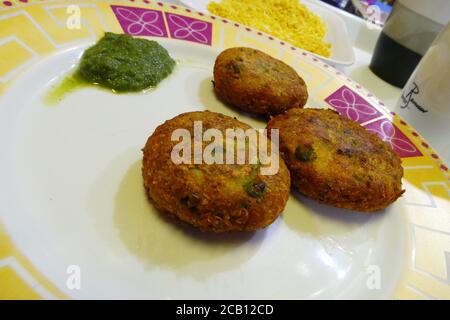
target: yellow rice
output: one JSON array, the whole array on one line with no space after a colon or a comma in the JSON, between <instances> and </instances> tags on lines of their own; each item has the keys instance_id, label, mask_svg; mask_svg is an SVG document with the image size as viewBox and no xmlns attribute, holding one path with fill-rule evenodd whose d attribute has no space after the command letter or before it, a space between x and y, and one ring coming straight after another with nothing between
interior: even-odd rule
<instances>
[{"instance_id":1,"label":"yellow rice","mask_svg":"<svg viewBox=\"0 0 450 320\"><path fill-rule=\"evenodd\" d=\"M297 0L222 0L220 3L210 2L207 7L212 14L242 23L272 35L293 45L326 57L330 57L331 53L330 49L331 45L324 40L326 32L326 26L320 18Z\"/></svg>"}]
</instances>

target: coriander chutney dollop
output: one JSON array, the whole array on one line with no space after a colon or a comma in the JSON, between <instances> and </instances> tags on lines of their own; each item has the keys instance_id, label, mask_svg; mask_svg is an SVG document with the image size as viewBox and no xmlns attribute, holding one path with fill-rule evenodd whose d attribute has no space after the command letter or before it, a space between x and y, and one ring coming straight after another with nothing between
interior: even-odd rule
<instances>
[{"instance_id":1,"label":"coriander chutney dollop","mask_svg":"<svg viewBox=\"0 0 450 320\"><path fill-rule=\"evenodd\" d=\"M78 71L79 76L88 82L98 84L114 90L118 92L139 91L150 87L154 87L171 73L175 65L175 61L170 57L166 49L164 48L155 41L138 38L134 38L126 34L117 34L106 32L103 38L98 41L95 45L87 49L82 56Z\"/></svg>"}]
</instances>

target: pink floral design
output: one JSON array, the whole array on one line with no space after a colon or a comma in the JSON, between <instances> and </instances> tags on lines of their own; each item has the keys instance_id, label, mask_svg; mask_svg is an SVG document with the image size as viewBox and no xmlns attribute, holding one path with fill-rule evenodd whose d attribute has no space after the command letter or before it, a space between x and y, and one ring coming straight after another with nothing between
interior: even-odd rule
<instances>
[{"instance_id":1,"label":"pink floral design","mask_svg":"<svg viewBox=\"0 0 450 320\"><path fill-rule=\"evenodd\" d=\"M120 6L111 6L124 32L133 35L139 35L163 37L167 37L167 35L162 14L160 11L140 8Z\"/></svg>"},{"instance_id":2,"label":"pink floral design","mask_svg":"<svg viewBox=\"0 0 450 320\"><path fill-rule=\"evenodd\" d=\"M397 152L401 157L406 157L421 156L421 153L415 145L397 128L395 126L393 123L386 119L381 119L365 126L367 130L375 133L384 141L390 144L393 150Z\"/></svg>"},{"instance_id":3,"label":"pink floral design","mask_svg":"<svg viewBox=\"0 0 450 320\"><path fill-rule=\"evenodd\" d=\"M185 16L177 15L175 14L165 13L167 20L168 25L172 38L173 38L191 41L203 44L210 45L212 37L212 27L211 23L204 21Z\"/></svg>"},{"instance_id":4,"label":"pink floral design","mask_svg":"<svg viewBox=\"0 0 450 320\"><path fill-rule=\"evenodd\" d=\"M355 92L345 86L343 86L327 98L324 100L341 114L357 122L362 123L380 116L382 115L379 111Z\"/></svg>"}]
</instances>

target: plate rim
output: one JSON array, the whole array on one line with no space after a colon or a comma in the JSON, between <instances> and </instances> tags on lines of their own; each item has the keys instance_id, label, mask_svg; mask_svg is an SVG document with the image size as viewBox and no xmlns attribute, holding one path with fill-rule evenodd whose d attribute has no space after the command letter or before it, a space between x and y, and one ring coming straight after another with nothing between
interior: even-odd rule
<instances>
[{"instance_id":1,"label":"plate rim","mask_svg":"<svg viewBox=\"0 0 450 320\"><path fill-rule=\"evenodd\" d=\"M298 56L302 56L311 61L319 68L323 71L331 72L335 72L337 78L372 103L377 105L376 108L382 110L389 115L392 122L402 126L401 131L408 129L417 134L416 138L420 143L424 143L428 145L422 137L407 123L398 116L390 112L384 105L381 100L379 100L372 94L362 86L353 81L340 71L306 51L292 46L289 51ZM96 3L106 3L109 5L124 5L132 7L143 7L161 10L164 12L172 12L170 6L174 10L180 9L184 11L183 14L189 17L207 16L207 15L181 6L158 2L137 2L133 1L97 0ZM447 185L449 180L448 169L437 154L430 148L425 148L430 151L422 155L433 162L446 179ZM47 0L38 2L34 0L30 0L28 3L9 8L13 10L18 8L36 5L43 5L49 3L68 4L72 4L77 1L60 0ZM45 278L37 269L32 272L49 288L56 293L56 296L64 299L68 298L49 283ZM32 271L34 266L30 266L25 257L15 248L12 242L8 252L13 252L13 256L20 258L21 263ZM216 19L215 23L222 25L228 24L228 26L234 24L236 28L255 30L222 18L222 22ZM265 41L271 40L271 43L278 42L278 46L289 47L282 41L262 33L263 39L265 36ZM0 83L0 96L4 93L17 76L4 83ZM0 236L9 241L9 236L7 235L0 218ZM393 297L400 297L405 296L405 292L396 292ZM0 11L0 18L4 12L8 12L8 8ZM450 295L450 288L447 288L446 294ZM0 259L3 253L0 249ZM208 15L211 20L212 15ZM371 101L377 101L375 104ZM78 0L79 3L84 1Z\"/></svg>"}]
</instances>

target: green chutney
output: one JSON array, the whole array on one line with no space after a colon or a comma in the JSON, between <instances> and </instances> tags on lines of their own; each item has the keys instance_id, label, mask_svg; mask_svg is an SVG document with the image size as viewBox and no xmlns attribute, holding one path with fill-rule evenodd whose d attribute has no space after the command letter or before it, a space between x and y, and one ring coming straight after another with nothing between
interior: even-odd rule
<instances>
[{"instance_id":1,"label":"green chutney","mask_svg":"<svg viewBox=\"0 0 450 320\"><path fill-rule=\"evenodd\" d=\"M96 44L85 51L81 59L77 73L84 80L90 83L98 84L118 92L140 91L150 87L154 87L171 73L175 65L175 61L170 57L166 49L164 48L155 41L138 38L134 38L126 34L117 34L106 32L103 38L99 40Z\"/></svg>"}]
</instances>

